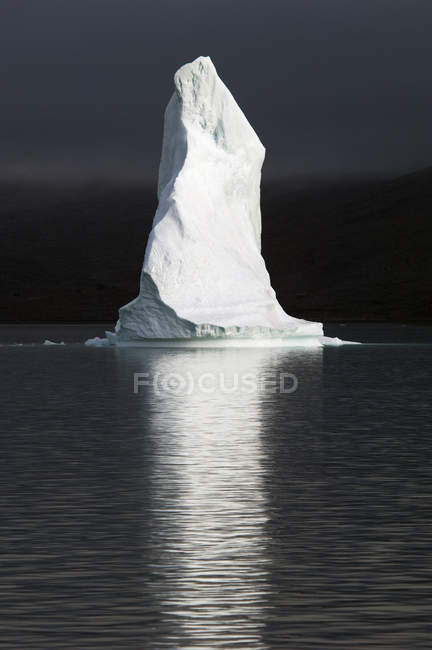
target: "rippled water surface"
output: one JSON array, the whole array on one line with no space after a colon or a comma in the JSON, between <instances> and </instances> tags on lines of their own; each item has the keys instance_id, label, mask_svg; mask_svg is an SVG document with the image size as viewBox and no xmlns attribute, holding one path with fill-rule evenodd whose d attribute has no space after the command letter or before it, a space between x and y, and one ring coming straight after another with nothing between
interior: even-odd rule
<instances>
[{"instance_id":1,"label":"rippled water surface","mask_svg":"<svg viewBox=\"0 0 432 650\"><path fill-rule=\"evenodd\" d=\"M398 341L399 345L365 345L320 350L230 349L180 350L88 348L78 345L52 346L0 346L1 389L0 522L0 648L83 649L199 648L380 649L406 650L432 647L432 453L431 386L432 334L429 328L361 328L333 328L332 335L374 341ZM101 332L98 328L38 327L0 328L0 342L38 343L46 338L76 342Z\"/></svg>"}]
</instances>

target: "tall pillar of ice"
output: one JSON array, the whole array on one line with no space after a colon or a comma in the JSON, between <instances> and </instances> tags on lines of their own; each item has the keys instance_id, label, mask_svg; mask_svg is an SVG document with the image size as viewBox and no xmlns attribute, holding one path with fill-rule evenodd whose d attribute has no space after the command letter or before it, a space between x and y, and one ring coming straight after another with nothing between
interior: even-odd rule
<instances>
[{"instance_id":1,"label":"tall pillar of ice","mask_svg":"<svg viewBox=\"0 0 432 650\"><path fill-rule=\"evenodd\" d=\"M116 332L117 341L158 338L235 337L318 336L322 334L322 324L304 321L287 315L277 301L261 252L260 178L265 149L231 94L219 77L210 57L200 57L177 70L174 78L175 90L166 108L158 187L159 202L145 254L138 298L120 309Z\"/></svg>"}]
</instances>

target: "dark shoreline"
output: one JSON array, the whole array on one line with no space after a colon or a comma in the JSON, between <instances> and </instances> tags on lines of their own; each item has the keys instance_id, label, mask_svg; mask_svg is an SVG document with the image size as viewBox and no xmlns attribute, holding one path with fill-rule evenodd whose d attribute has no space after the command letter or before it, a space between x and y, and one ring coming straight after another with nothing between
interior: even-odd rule
<instances>
[{"instance_id":1,"label":"dark shoreline","mask_svg":"<svg viewBox=\"0 0 432 650\"><path fill-rule=\"evenodd\" d=\"M303 183L263 181L261 206L262 218L262 251L278 301L289 315L322 322L432 323L432 256L430 252L432 237L432 168L392 180L368 179L307 179ZM117 320L118 308L137 296L144 252L157 203L154 191L144 186L128 186L106 182L51 187L17 183L13 186L0 182L0 323L103 323Z\"/></svg>"}]
</instances>

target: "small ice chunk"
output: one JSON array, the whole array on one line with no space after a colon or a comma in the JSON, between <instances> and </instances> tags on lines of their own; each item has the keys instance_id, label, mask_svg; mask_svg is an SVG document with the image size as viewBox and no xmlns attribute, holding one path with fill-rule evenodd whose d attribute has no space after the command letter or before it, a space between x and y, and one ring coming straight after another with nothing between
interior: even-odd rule
<instances>
[{"instance_id":1,"label":"small ice chunk","mask_svg":"<svg viewBox=\"0 0 432 650\"><path fill-rule=\"evenodd\" d=\"M337 337L333 337L323 336L319 338L323 346L331 346L352 345L360 345L360 343L359 342L347 341L341 339Z\"/></svg>"},{"instance_id":2,"label":"small ice chunk","mask_svg":"<svg viewBox=\"0 0 432 650\"><path fill-rule=\"evenodd\" d=\"M107 338L96 337L85 340L85 346L101 347L109 345L109 342Z\"/></svg>"}]
</instances>

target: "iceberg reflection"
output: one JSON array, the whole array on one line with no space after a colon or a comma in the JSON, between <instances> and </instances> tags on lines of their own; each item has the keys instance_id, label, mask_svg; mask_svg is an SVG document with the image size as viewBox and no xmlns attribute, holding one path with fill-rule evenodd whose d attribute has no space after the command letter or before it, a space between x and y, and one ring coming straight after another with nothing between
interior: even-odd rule
<instances>
[{"instance_id":1,"label":"iceberg reflection","mask_svg":"<svg viewBox=\"0 0 432 650\"><path fill-rule=\"evenodd\" d=\"M259 393L241 389L241 378L248 373L253 376L266 371L266 364L271 354L261 351L206 350L202 351L160 354L152 366L152 374L161 376L188 372L194 377L194 390L188 395L175 396L162 391L153 406L151 420L151 433L154 438L153 491L154 515L153 542L160 550L156 570L163 578L161 604L166 616L175 618L178 627L174 634L177 640L195 647L211 648L240 642L263 648L260 631L263 624L267 590L267 541L265 529L267 500L264 483L265 461L261 438L261 409ZM209 378L223 376L223 382L206 383L209 392L204 392L198 387L200 377L205 373ZM237 389L235 376L240 379Z\"/></svg>"},{"instance_id":2,"label":"iceberg reflection","mask_svg":"<svg viewBox=\"0 0 432 650\"><path fill-rule=\"evenodd\" d=\"M256 649L268 649L265 636L274 597L274 570L267 524L270 514L273 496L267 491L273 477L267 475L274 459L266 441L271 424L276 400L286 400L287 425L295 427L299 408L303 413L304 403L301 398L301 409L295 394L280 394L279 373L286 371L298 374L301 388L302 376L311 363L314 377L321 364L321 349L308 352L265 349L144 350L128 348L116 351L121 367L143 372L149 380L135 397L141 410L145 440L146 500L148 507L143 523L146 574L143 578L143 590L153 598L153 622L151 633L153 647L182 648L252 647ZM178 391L179 382L169 383L177 377L189 378Z\"/></svg>"}]
</instances>

